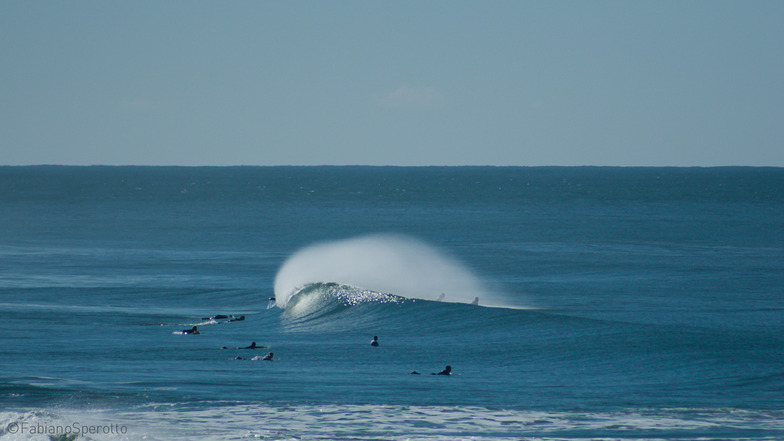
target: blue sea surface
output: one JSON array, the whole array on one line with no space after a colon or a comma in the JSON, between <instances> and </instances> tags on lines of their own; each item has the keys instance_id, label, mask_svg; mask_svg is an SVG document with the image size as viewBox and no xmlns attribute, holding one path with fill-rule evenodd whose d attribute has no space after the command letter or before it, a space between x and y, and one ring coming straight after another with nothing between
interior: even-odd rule
<instances>
[{"instance_id":1,"label":"blue sea surface","mask_svg":"<svg viewBox=\"0 0 784 441\"><path fill-rule=\"evenodd\" d=\"M777 440L784 439L784 168L444 167L84 167L36 166L0 169L0 440L235 440L585 440ZM432 375L450 365L453 375ZM196 325L199 334L183 334ZM255 341L261 349L243 349Z\"/></svg>"}]
</instances>

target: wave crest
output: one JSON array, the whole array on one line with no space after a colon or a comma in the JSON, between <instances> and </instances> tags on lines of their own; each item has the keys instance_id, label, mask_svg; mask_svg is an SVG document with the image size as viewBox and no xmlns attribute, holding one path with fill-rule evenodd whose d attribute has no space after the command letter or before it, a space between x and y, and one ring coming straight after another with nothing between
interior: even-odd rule
<instances>
[{"instance_id":1,"label":"wave crest","mask_svg":"<svg viewBox=\"0 0 784 441\"><path fill-rule=\"evenodd\" d=\"M297 252L286 261L276 275L274 288L277 307L289 310L289 304L296 295L320 285L322 289L332 284L341 288L336 291L320 289L321 294L334 295L346 291L347 287L352 287L351 298L362 298L356 293L371 293L375 296L393 296L431 300L440 298L448 302L470 303L477 297L487 296L487 292L477 277L465 266L455 259L418 240L405 236L385 234L367 236L309 246ZM297 302L314 301L314 296L301 296Z\"/></svg>"}]
</instances>

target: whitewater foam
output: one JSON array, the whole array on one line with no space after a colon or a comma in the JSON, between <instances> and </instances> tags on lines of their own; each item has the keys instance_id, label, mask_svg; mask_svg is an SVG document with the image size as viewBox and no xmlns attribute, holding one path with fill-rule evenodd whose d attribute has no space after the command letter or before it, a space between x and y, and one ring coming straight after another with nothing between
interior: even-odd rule
<instances>
[{"instance_id":1,"label":"whitewater foam","mask_svg":"<svg viewBox=\"0 0 784 441\"><path fill-rule=\"evenodd\" d=\"M459 439L481 441L517 440L522 438L534 440L595 439L632 440L668 439L697 440L741 439L770 440L777 439L784 427L781 422L781 411L768 412L733 409L696 409L640 410L632 412L572 412L493 409L465 406L430 406L306 405L277 407L260 404L213 403L204 407L183 407L175 405L153 405L121 410L66 409L7 411L0 412L0 437L16 440L46 440L46 435L32 433L39 427L50 428L72 433L89 428L92 432L83 438L97 441L108 440L190 440L221 441L233 439L259 439L272 441L333 439L402 440L433 440L442 441ZM768 429L761 437L736 436L744 430L757 431L762 425Z\"/></svg>"}]
</instances>

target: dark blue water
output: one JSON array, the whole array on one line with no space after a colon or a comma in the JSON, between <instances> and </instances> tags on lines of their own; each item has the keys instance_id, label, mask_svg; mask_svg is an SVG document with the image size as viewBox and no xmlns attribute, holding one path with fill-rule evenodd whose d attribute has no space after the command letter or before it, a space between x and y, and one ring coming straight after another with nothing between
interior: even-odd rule
<instances>
[{"instance_id":1,"label":"dark blue water","mask_svg":"<svg viewBox=\"0 0 784 441\"><path fill-rule=\"evenodd\" d=\"M241 439L444 439L784 439L784 168L239 167L235 168L122 167L3 167L0 172L0 439L126 439L130 440ZM209 319L217 313L246 320ZM452 376L433 376L448 364ZM238 349L255 341L265 349ZM181 335L195 325L201 334ZM274 362L259 360L272 351ZM381 346L368 345L375 334Z\"/></svg>"}]
</instances>

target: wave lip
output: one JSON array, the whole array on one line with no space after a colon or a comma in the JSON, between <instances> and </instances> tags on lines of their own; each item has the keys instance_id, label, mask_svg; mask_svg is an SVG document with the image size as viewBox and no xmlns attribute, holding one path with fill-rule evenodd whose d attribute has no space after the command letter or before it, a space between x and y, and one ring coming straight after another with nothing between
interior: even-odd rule
<instances>
[{"instance_id":1,"label":"wave lip","mask_svg":"<svg viewBox=\"0 0 784 441\"><path fill-rule=\"evenodd\" d=\"M379 293L388 293L401 297L434 300L440 298L447 302L471 303L475 298L486 296L487 292L480 280L461 262L420 241L407 236L390 234L379 234L312 245L293 254L281 267L275 279L274 289L277 306L285 310L293 297L311 285L331 283Z\"/></svg>"}]
</instances>

